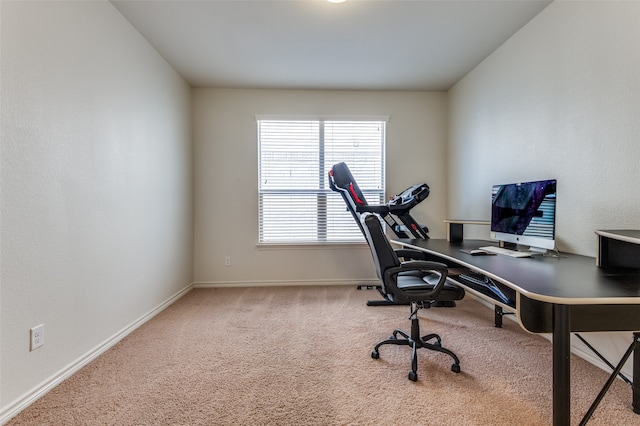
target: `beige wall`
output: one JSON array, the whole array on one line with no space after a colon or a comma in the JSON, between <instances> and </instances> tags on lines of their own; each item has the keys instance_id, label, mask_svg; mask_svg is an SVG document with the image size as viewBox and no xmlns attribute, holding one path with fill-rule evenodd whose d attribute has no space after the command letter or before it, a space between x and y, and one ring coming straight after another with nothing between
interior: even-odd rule
<instances>
[{"instance_id":1,"label":"beige wall","mask_svg":"<svg viewBox=\"0 0 640 426\"><path fill-rule=\"evenodd\" d=\"M594 257L596 250L595 229L640 229L640 223L640 100L640 2L562 2L555 1L454 87L450 92L448 176L448 208L450 216L458 218L489 219L490 184L533 179L558 178L558 213L557 232L559 249ZM615 361L630 342L630 336L611 333L592 337L602 351Z\"/></svg>"},{"instance_id":2,"label":"beige wall","mask_svg":"<svg viewBox=\"0 0 640 426\"><path fill-rule=\"evenodd\" d=\"M190 88L108 2L13 2L1 1L1 132L1 285L0 422L114 342L155 309L191 285L192 279L193 237L192 154L190 136ZM29 328L44 323L45 346L29 352Z\"/></svg>"},{"instance_id":3,"label":"beige wall","mask_svg":"<svg viewBox=\"0 0 640 426\"><path fill-rule=\"evenodd\" d=\"M364 245L273 249L257 249L257 148L255 114L388 115L387 152L387 191L389 196L417 182L428 182L432 195L413 211L417 219L431 228L431 237L444 237L444 218L488 219L491 183L550 177L559 178L559 247L592 256L595 252L595 228L640 227L637 160L640 156L640 4L636 2L554 2L447 93L409 92L346 92L191 89L108 2L29 2L1 0L1 219L0 336L0 422L121 336L195 281L203 285L322 283L353 283L375 278L370 256ZM596 336L599 348L613 360L628 343L627 335L609 333ZM29 327L44 323L46 346L29 353ZM224 267L224 256L232 256L232 267ZM192 163L191 132L194 139L195 159Z\"/></svg>"},{"instance_id":4,"label":"beige wall","mask_svg":"<svg viewBox=\"0 0 640 426\"><path fill-rule=\"evenodd\" d=\"M489 218L490 184L533 179L558 178L558 245L562 250L594 256L596 248L594 229L637 229L640 225L640 168L637 163L640 156L640 8L639 2L554 2L451 90L448 178L449 182L449 214L461 218Z\"/></svg>"},{"instance_id":5,"label":"beige wall","mask_svg":"<svg viewBox=\"0 0 640 426\"><path fill-rule=\"evenodd\" d=\"M197 284L233 285L237 284L342 282L359 281L376 278L368 249L364 246L298 247L286 249L257 248L258 223L257 188L257 149L256 114L341 115L388 115L386 156L387 164L386 184L388 195L393 195L416 183L427 182L431 188L431 195L412 211L416 219L430 228L432 237L443 237L446 199L445 164L446 97L444 93L410 92L354 92L257 90L193 89L193 113L195 153L195 185L196 191L195 280ZM232 267L224 267L224 256L232 256Z\"/></svg>"}]
</instances>

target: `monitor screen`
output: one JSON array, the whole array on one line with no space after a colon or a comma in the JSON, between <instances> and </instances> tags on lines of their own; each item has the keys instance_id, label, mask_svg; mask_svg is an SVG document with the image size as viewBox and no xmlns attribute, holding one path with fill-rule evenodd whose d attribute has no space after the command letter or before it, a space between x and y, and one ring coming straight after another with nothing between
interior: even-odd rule
<instances>
[{"instance_id":1,"label":"monitor screen","mask_svg":"<svg viewBox=\"0 0 640 426\"><path fill-rule=\"evenodd\" d=\"M491 225L491 238L502 241L530 246L532 250L541 249L555 249L556 197L556 180L542 180L537 181L497 185L492 186Z\"/></svg>"}]
</instances>

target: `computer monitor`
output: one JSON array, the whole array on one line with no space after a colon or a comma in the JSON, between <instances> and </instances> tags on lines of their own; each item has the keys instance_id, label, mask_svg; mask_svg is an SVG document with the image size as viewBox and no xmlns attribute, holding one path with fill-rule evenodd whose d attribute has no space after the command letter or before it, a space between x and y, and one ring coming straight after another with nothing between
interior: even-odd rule
<instances>
[{"instance_id":1,"label":"computer monitor","mask_svg":"<svg viewBox=\"0 0 640 426\"><path fill-rule=\"evenodd\" d=\"M491 224L490 237L495 240L529 246L531 251L542 252L555 249L556 195L556 180L543 180L537 181L496 185L492 187Z\"/></svg>"}]
</instances>

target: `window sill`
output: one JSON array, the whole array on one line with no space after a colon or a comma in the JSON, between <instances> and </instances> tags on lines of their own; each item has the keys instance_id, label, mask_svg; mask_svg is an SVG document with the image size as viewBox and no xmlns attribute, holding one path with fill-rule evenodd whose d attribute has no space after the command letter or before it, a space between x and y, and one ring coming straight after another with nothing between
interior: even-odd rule
<instances>
[{"instance_id":1,"label":"window sill","mask_svg":"<svg viewBox=\"0 0 640 426\"><path fill-rule=\"evenodd\" d=\"M256 246L258 250L312 250L341 249L368 249L368 245L364 242L329 242L325 243L317 242L309 242L305 243L257 243Z\"/></svg>"}]
</instances>

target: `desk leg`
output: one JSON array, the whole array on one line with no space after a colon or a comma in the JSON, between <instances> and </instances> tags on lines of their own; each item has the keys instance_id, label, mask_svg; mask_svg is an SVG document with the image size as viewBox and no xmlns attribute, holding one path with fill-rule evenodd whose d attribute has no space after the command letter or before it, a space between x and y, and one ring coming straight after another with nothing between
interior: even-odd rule
<instances>
[{"instance_id":1,"label":"desk leg","mask_svg":"<svg viewBox=\"0 0 640 426\"><path fill-rule=\"evenodd\" d=\"M498 328L501 328L503 324L502 318L504 313L502 307L498 306L499 305L494 305L494 326Z\"/></svg>"},{"instance_id":2,"label":"desk leg","mask_svg":"<svg viewBox=\"0 0 640 426\"><path fill-rule=\"evenodd\" d=\"M633 410L636 414L640 414L640 332L634 332L633 336L635 344L634 349L633 370L632 399Z\"/></svg>"},{"instance_id":3,"label":"desk leg","mask_svg":"<svg viewBox=\"0 0 640 426\"><path fill-rule=\"evenodd\" d=\"M552 344L553 350L553 426L570 426L570 325L569 306L553 304L553 340Z\"/></svg>"}]
</instances>

